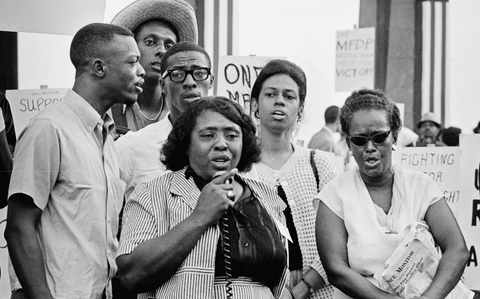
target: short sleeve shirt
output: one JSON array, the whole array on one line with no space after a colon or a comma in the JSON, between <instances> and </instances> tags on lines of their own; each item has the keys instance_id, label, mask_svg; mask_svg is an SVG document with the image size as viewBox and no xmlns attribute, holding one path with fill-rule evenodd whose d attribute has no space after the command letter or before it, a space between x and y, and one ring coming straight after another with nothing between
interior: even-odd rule
<instances>
[{"instance_id":1,"label":"short sleeve shirt","mask_svg":"<svg viewBox=\"0 0 480 299\"><path fill-rule=\"evenodd\" d=\"M392 203L388 215L374 204L364 183L357 167L348 172L339 175L327 184L317 196L321 200L338 216L343 219L348 233L348 240L347 244L349 263L352 269L365 276L371 276L377 271L383 268L385 262L390 256L404 237L402 233L405 228L417 220L424 220L428 207L442 198L443 194L436 183L428 176L420 172L404 169L398 165L394 165L394 177ZM377 215L381 212L385 215Z\"/></svg>"},{"instance_id":2,"label":"short sleeve shirt","mask_svg":"<svg viewBox=\"0 0 480 299\"><path fill-rule=\"evenodd\" d=\"M101 130L113 130L113 121L107 116L104 123L99 114L82 98L72 90L68 90L64 100L42 111L30 121L20 136L17 147L9 194L23 193L33 198L35 205L43 211L37 233L43 251L48 284L54 298L101 298L117 269L115 261L118 244L116 239L119 212L122 205L125 184L120 180L119 166L116 151L112 137ZM102 145L102 137L106 139Z\"/></svg>"}]
</instances>

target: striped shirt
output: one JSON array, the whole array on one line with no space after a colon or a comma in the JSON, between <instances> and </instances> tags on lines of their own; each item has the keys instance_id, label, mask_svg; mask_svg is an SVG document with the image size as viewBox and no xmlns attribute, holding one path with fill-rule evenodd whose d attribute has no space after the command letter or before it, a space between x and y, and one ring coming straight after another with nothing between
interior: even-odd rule
<instances>
[{"instance_id":1,"label":"striped shirt","mask_svg":"<svg viewBox=\"0 0 480 299\"><path fill-rule=\"evenodd\" d=\"M144 241L163 235L188 217L195 208L201 192L197 187L192 177L186 180L185 169L166 174L147 183L142 183L138 185L125 207L123 227L118 255L131 253L135 247ZM214 279L215 257L220 231L218 225L208 228L174 275L163 285L149 293L140 294L138 298L214 298ZM285 225L285 219L282 213L286 206L276 194L274 190L259 182L245 178L242 178L248 187L254 192L273 218ZM286 282L288 271L285 267L280 283L271 290L275 299L279 298ZM239 293L248 293L245 288L252 290L252 286L246 285L235 285L234 294L237 288ZM251 298L259 298L254 290L250 292L254 294Z\"/></svg>"}]
</instances>

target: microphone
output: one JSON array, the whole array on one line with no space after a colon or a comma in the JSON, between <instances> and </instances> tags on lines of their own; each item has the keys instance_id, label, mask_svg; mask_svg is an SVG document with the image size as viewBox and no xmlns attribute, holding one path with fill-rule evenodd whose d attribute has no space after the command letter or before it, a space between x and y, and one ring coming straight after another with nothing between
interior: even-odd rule
<instances>
[{"instance_id":1,"label":"microphone","mask_svg":"<svg viewBox=\"0 0 480 299\"><path fill-rule=\"evenodd\" d=\"M225 171L219 171L215 172L212 179L214 179L224 174L225 173L227 172ZM233 181L232 178L228 178L230 179L227 179L224 183L228 184L232 184Z\"/></svg>"},{"instance_id":2,"label":"microphone","mask_svg":"<svg viewBox=\"0 0 480 299\"><path fill-rule=\"evenodd\" d=\"M230 189L227 193L227 198L233 201L235 200L235 195L233 191L231 190ZM219 176L220 176L227 172L225 171L218 171L214 173L213 179L214 179ZM228 178L224 183L228 184L232 184L233 182L233 178Z\"/></svg>"}]
</instances>

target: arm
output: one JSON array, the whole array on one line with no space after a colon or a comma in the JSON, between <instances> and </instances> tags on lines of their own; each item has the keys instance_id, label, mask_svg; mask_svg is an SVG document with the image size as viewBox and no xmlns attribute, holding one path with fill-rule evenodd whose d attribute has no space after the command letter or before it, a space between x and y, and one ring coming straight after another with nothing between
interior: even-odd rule
<instances>
[{"instance_id":1,"label":"arm","mask_svg":"<svg viewBox=\"0 0 480 299\"><path fill-rule=\"evenodd\" d=\"M142 242L129 254L120 255L117 259L118 269L118 275L123 285L129 290L144 292L158 287L171 278L199 240L202 235L210 226L214 225L227 209L233 206L233 202L226 197L227 190L232 190L232 185L222 183L235 174L237 170L231 170L213 180L204 187L194 210L191 215L161 236ZM130 213L138 212L137 216L153 217L133 198L125 207L126 221L124 229L128 230ZM168 221L165 219L156 219L160 221Z\"/></svg>"},{"instance_id":2,"label":"arm","mask_svg":"<svg viewBox=\"0 0 480 299\"><path fill-rule=\"evenodd\" d=\"M10 181L11 173L13 166L13 158L8 143L4 118L2 109L0 107L0 182L2 182L2 186L0 190L0 209L7 205L8 189Z\"/></svg>"},{"instance_id":3,"label":"arm","mask_svg":"<svg viewBox=\"0 0 480 299\"><path fill-rule=\"evenodd\" d=\"M462 233L454 216L444 199L441 199L428 208L425 218L430 228L436 242L442 250L443 254L436 273L432 283L422 295L428 298L444 298L453 289L460 279L462 275L469 257L469 253L466 246Z\"/></svg>"},{"instance_id":4,"label":"arm","mask_svg":"<svg viewBox=\"0 0 480 299\"><path fill-rule=\"evenodd\" d=\"M9 182L10 184L11 173L13 166L13 158L9 149L7 140L5 130L1 130L0 133L0 182L2 182L2 186L0 192L0 209L7 205L8 190ZM0 112L1 115L1 109Z\"/></svg>"},{"instance_id":5,"label":"arm","mask_svg":"<svg viewBox=\"0 0 480 299\"><path fill-rule=\"evenodd\" d=\"M32 198L25 194L17 193L10 197L7 218L7 224L5 232L5 237L8 243L8 248L15 271L28 298L52 298L47 282L43 257L40 245L36 233L36 229L43 211L35 205Z\"/></svg>"},{"instance_id":6,"label":"arm","mask_svg":"<svg viewBox=\"0 0 480 299\"><path fill-rule=\"evenodd\" d=\"M307 282L305 283L302 279L292 290L295 299L304 299L310 297L310 287L306 283L307 283L312 287L314 291L316 291L326 286L326 282L315 269L311 268L304 274L303 279Z\"/></svg>"},{"instance_id":7,"label":"arm","mask_svg":"<svg viewBox=\"0 0 480 299\"><path fill-rule=\"evenodd\" d=\"M346 294L354 298L364 298L368 299L383 298L399 298L383 291L376 287L361 275L350 268L348 260L347 247L348 234L345 227L344 221L331 210L322 202L320 202L316 222L316 234L317 246L321 260L329 278L330 283Z\"/></svg>"}]
</instances>

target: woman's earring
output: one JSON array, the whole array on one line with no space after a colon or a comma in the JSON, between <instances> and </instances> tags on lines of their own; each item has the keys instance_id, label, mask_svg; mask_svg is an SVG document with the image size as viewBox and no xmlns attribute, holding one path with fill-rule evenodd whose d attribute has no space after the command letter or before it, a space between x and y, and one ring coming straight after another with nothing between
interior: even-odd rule
<instances>
[{"instance_id":1,"label":"woman's earring","mask_svg":"<svg viewBox=\"0 0 480 299\"><path fill-rule=\"evenodd\" d=\"M396 151L396 144L392 144L392 151Z\"/></svg>"}]
</instances>

